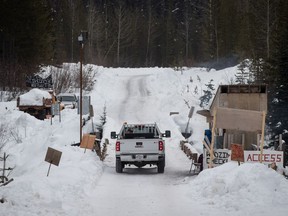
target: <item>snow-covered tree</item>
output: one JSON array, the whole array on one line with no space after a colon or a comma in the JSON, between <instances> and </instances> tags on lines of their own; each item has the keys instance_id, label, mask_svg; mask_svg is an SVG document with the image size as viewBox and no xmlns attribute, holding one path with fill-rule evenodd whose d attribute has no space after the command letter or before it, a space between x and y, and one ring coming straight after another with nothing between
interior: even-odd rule
<instances>
[{"instance_id":1,"label":"snow-covered tree","mask_svg":"<svg viewBox=\"0 0 288 216\"><path fill-rule=\"evenodd\" d=\"M238 65L238 71L235 76L236 76L236 80L235 80L237 84L249 84L253 81L251 79L252 77L251 72L249 70L250 63L248 59L244 60Z\"/></svg>"},{"instance_id":2,"label":"snow-covered tree","mask_svg":"<svg viewBox=\"0 0 288 216\"><path fill-rule=\"evenodd\" d=\"M204 108L204 107L208 105L213 96L212 91L214 91L215 90L214 85L212 82L213 82L213 79L211 79L208 84L206 84L204 85L208 88L205 90L203 90L204 94L199 98L200 100L200 107Z\"/></svg>"}]
</instances>

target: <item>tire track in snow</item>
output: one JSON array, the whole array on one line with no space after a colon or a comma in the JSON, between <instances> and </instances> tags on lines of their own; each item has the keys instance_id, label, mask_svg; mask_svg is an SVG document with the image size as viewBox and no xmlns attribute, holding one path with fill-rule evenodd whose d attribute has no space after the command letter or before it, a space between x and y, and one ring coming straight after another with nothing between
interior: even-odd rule
<instances>
[{"instance_id":1,"label":"tire track in snow","mask_svg":"<svg viewBox=\"0 0 288 216\"><path fill-rule=\"evenodd\" d=\"M127 92L126 96L119 106L119 114L118 116L120 121L125 122L123 121L130 122L139 121L143 120L143 112L143 108L149 99L148 97L150 93L146 86L147 78L151 75L139 75L135 76L131 76L128 80L126 84L126 92ZM141 111L136 107L142 107ZM144 110L146 113L147 111L148 110Z\"/></svg>"}]
</instances>

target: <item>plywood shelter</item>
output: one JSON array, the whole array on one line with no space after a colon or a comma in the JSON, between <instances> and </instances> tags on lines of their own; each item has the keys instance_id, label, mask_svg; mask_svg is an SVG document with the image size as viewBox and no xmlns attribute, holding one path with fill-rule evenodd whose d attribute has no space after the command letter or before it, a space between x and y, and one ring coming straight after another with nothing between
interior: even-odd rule
<instances>
[{"instance_id":1,"label":"plywood shelter","mask_svg":"<svg viewBox=\"0 0 288 216\"><path fill-rule=\"evenodd\" d=\"M231 144L235 143L242 144L244 150L253 150L259 147L261 128L261 115L258 114L263 112L267 113L267 85L220 85L218 88L209 110L201 110L196 112L199 114L205 116L211 130L213 126L213 121L215 110L218 110L215 131L215 148L222 148L231 149ZM228 124L227 128L224 127Z\"/></svg>"}]
</instances>

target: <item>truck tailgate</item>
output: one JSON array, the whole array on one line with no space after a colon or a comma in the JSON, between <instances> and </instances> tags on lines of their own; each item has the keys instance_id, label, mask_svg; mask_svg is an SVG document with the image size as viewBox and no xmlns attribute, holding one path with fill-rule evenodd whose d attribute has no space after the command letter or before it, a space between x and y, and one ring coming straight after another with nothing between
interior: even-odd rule
<instances>
[{"instance_id":1,"label":"truck tailgate","mask_svg":"<svg viewBox=\"0 0 288 216\"><path fill-rule=\"evenodd\" d=\"M152 153L156 153L159 151L159 147L158 145L159 139L126 139L120 141L120 149L121 154L134 154L143 153L147 154Z\"/></svg>"}]
</instances>

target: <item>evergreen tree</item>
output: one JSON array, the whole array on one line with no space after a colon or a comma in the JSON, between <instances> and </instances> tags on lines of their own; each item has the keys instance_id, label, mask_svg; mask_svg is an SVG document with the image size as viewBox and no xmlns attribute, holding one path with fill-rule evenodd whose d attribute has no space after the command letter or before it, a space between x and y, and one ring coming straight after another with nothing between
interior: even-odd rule
<instances>
[{"instance_id":1,"label":"evergreen tree","mask_svg":"<svg viewBox=\"0 0 288 216\"><path fill-rule=\"evenodd\" d=\"M212 82L213 82L213 79L211 79L208 84L206 84L204 85L208 88L205 90L203 90L204 94L199 98L200 100L200 107L204 108L204 107L208 105L213 96L212 91L214 91L215 90L214 85Z\"/></svg>"},{"instance_id":2,"label":"evergreen tree","mask_svg":"<svg viewBox=\"0 0 288 216\"><path fill-rule=\"evenodd\" d=\"M270 66L270 82L269 89L270 87L269 98L269 124L271 132L274 137L279 134L283 134L283 138L287 144L288 142L288 113L287 109L288 99L288 78L287 74L288 68L288 17L287 13L288 9L288 2L284 0L280 0L279 3L277 24L275 45L275 49L271 52L270 61L267 62Z\"/></svg>"},{"instance_id":3,"label":"evergreen tree","mask_svg":"<svg viewBox=\"0 0 288 216\"><path fill-rule=\"evenodd\" d=\"M104 105L103 112L101 116L100 117L100 124L96 125L96 127L100 134L100 138L101 140L103 136L104 126L106 124L107 118L106 120L107 116L106 105Z\"/></svg>"},{"instance_id":4,"label":"evergreen tree","mask_svg":"<svg viewBox=\"0 0 288 216\"><path fill-rule=\"evenodd\" d=\"M253 82L251 75L251 71L250 73L249 68L250 63L247 59L240 62L240 64L238 66L238 71L235 76L236 76L236 83L241 84L249 84Z\"/></svg>"}]
</instances>

